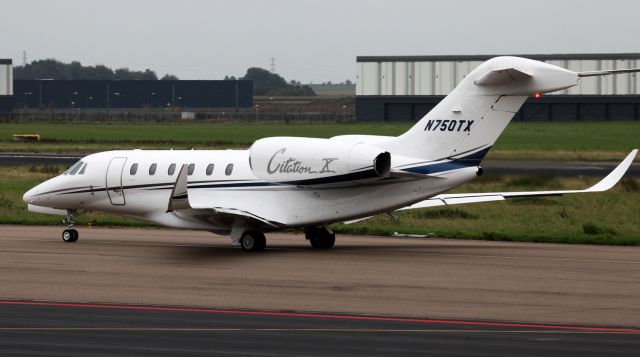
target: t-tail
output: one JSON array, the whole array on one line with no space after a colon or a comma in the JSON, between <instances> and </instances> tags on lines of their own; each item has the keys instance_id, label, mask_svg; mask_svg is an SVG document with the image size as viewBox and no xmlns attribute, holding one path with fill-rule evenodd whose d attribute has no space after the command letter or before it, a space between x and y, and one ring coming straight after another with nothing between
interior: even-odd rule
<instances>
[{"instance_id":1,"label":"t-tail","mask_svg":"<svg viewBox=\"0 0 640 357\"><path fill-rule=\"evenodd\" d=\"M538 93L552 92L573 86L578 83L579 74L563 68L541 62L517 57L496 57L485 62L470 73L460 82L454 90L407 132L383 145L390 153L431 161L447 159L460 160L468 160L471 165L478 165L528 97Z\"/></svg>"}]
</instances>

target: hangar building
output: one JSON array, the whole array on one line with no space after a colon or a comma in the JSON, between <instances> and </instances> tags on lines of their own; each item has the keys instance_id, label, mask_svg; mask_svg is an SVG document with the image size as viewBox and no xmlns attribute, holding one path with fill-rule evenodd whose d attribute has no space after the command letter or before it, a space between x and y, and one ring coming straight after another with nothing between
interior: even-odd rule
<instances>
[{"instance_id":1,"label":"hangar building","mask_svg":"<svg viewBox=\"0 0 640 357\"><path fill-rule=\"evenodd\" d=\"M52 108L145 108L159 108L172 107L195 108L240 108L253 107L253 83L249 80L47 80L42 80L17 80L13 81L15 92L14 100L16 109Z\"/></svg>"},{"instance_id":2,"label":"hangar building","mask_svg":"<svg viewBox=\"0 0 640 357\"><path fill-rule=\"evenodd\" d=\"M460 82L471 71L484 61L498 55L470 56L357 56L356 107L356 120L361 121L403 121L420 119ZM584 77L577 86L551 94L546 94L539 98L529 98L513 120L522 121L622 120L640 120L640 78L634 73L598 77ZM576 54L516 55L542 61L578 72L612 69L640 68L640 53L628 53L624 54Z\"/></svg>"},{"instance_id":3,"label":"hangar building","mask_svg":"<svg viewBox=\"0 0 640 357\"><path fill-rule=\"evenodd\" d=\"M0 59L0 116L6 115L11 113L13 109L13 74L12 59Z\"/></svg>"}]
</instances>

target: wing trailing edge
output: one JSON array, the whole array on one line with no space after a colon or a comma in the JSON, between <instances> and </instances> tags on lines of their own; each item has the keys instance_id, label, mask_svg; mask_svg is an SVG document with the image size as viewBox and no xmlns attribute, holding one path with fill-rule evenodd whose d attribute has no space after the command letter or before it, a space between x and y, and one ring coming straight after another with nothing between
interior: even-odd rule
<instances>
[{"instance_id":1,"label":"wing trailing edge","mask_svg":"<svg viewBox=\"0 0 640 357\"><path fill-rule=\"evenodd\" d=\"M619 165L604 178L594 185L586 189L580 190L533 191L511 192L473 193L445 194L438 195L426 200L399 209L398 211L436 206L469 203L474 203L496 201L501 201L510 198L532 197L539 196L556 196L568 194L598 192L607 191L617 184L632 164L639 150L634 148Z\"/></svg>"},{"instance_id":2,"label":"wing trailing edge","mask_svg":"<svg viewBox=\"0 0 640 357\"><path fill-rule=\"evenodd\" d=\"M512 198L552 196L559 196L567 194L602 192L607 191L617 184L628 170L638 153L638 149L633 149L620 164L605 177L597 183L587 189L579 190L534 191L508 192L470 193L446 194L437 195L433 197L396 210L400 211L441 206L471 203L477 203L497 201L502 201ZM346 224L351 224L371 218L373 216L369 216L342 222Z\"/></svg>"}]
</instances>

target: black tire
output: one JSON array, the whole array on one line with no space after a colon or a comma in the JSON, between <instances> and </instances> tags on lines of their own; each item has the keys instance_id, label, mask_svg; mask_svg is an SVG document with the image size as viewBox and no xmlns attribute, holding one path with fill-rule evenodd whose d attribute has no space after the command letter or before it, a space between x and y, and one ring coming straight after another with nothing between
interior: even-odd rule
<instances>
[{"instance_id":1,"label":"black tire","mask_svg":"<svg viewBox=\"0 0 640 357\"><path fill-rule=\"evenodd\" d=\"M309 240L312 247L318 249L329 249L333 247L335 243L335 234L329 232L323 228L314 228L307 231L306 235Z\"/></svg>"},{"instance_id":2,"label":"black tire","mask_svg":"<svg viewBox=\"0 0 640 357\"><path fill-rule=\"evenodd\" d=\"M266 240L265 236L262 232L258 231L247 231L241 236L240 243L241 247L244 251L251 252L262 251L266 246Z\"/></svg>"},{"instance_id":3,"label":"black tire","mask_svg":"<svg viewBox=\"0 0 640 357\"><path fill-rule=\"evenodd\" d=\"M79 236L77 230L73 229L67 229L63 231L62 236L63 241L67 243L75 242L78 240Z\"/></svg>"}]
</instances>

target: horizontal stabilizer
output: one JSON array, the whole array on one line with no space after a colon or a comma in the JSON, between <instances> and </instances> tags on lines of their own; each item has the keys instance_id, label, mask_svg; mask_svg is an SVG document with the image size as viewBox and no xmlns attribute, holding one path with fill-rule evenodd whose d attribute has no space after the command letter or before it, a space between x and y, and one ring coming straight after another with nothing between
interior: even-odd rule
<instances>
[{"instance_id":1,"label":"horizontal stabilizer","mask_svg":"<svg viewBox=\"0 0 640 357\"><path fill-rule=\"evenodd\" d=\"M499 69L493 70L487 73L475 81L474 80L474 84L481 86L487 86L505 84L516 81L521 80L532 78L532 75L523 71L513 68L506 68L504 69Z\"/></svg>"},{"instance_id":2,"label":"horizontal stabilizer","mask_svg":"<svg viewBox=\"0 0 640 357\"><path fill-rule=\"evenodd\" d=\"M582 72L578 72L578 77L604 76L607 75L616 74L633 73L640 72L640 68L636 68L634 69L627 69L611 70L589 71Z\"/></svg>"}]
</instances>

